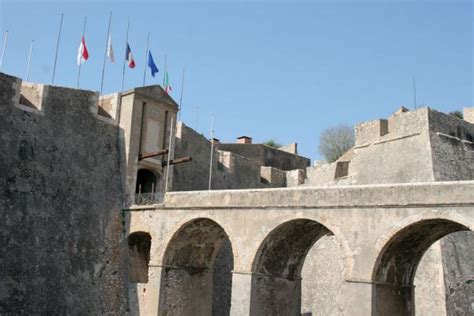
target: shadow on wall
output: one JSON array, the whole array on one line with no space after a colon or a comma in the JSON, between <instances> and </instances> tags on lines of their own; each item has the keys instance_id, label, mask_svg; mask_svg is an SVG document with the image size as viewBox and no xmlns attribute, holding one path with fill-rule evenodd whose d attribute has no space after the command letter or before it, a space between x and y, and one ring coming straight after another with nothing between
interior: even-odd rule
<instances>
[{"instance_id":1,"label":"shadow on wall","mask_svg":"<svg viewBox=\"0 0 474 316\"><path fill-rule=\"evenodd\" d=\"M415 312L414 287L413 283L417 267L425 251L435 242L445 236L452 233L469 230L466 226L460 224L449 220L441 219L433 219L420 221L402 229L389 241L380 254L374 267L372 295L373 299L372 305L373 315L414 315Z\"/></svg>"},{"instance_id":2,"label":"shadow on wall","mask_svg":"<svg viewBox=\"0 0 474 316\"><path fill-rule=\"evenodd\" d=\"M301 272L306 255L316 241L326 235L332 235L331 231L324 226L312 220L304 219L297 219L281 224L268 235L260 247L254 260L251 293L250 315L254 316L263 315L301 315Z\"/></svg>"},{"instance_id":3,"label":"shadow on wall","mask_svg":"<svg viewBox=\"0 0 474 316\"><path fill-rule=\"evenodd\" d=\"M122 206L123 192L120 158L124 156L122 138L118 137L119 127L97 115L97 94L90 91L21 83L19 79L0 73L0 167L0 205L3 219L0 223L0 303L0 314L113 314L118 315L128 313L123 240L124 227L120 211Z\"/></svg>"},{"instance_id":4,"label":"shadow on wall","mask_svg":"<svg viewBox=\"0 0 474 316\"><path fill-rule=\"evenodd\" d=\"M232 281L233 255L231 243L225 231L214 221L204 218L198 218L183 225L175 234L168 245L164 256L161 280L159 307L159 315L230 315L230 308Z\"/></svg>"}]
</instances>

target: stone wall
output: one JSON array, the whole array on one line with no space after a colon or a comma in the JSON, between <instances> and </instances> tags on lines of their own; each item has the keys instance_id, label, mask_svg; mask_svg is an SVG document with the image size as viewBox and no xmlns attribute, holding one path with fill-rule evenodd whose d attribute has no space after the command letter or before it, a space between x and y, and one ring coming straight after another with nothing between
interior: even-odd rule
<instances>
[{"instance_id":1,"label":"stone wall","mask_svg":"<svg viewBox=\"0 0 474 316\"><path fill-rule=\"evenodd\" d=\"M286 182L286 172L275 168L271 168L263 167L258 161L231 152L217 149L221 147L215 147L213 154L212 185L212 190L229 189L279 187L284 186ZM206 138L184 124L180 122L177 129L175 152L176 157L191 156L193 161L183 164L177 165L174 169L172 191L181 191L207 190L209 185L209 168L211 147L211 143Z\"/></svg>"},{"instance_id":2,"label":"stone wall","mask_svg":"<svg viewBox=\"0 0 474 316\"><path fill-rule=\"evenodd\" d=\"M117 140L117 127L103 121L97 114L98 95L93 92L30 84L24 96L20 98L21 80L0 73L0 192L0 211L2 215L0 228L0 314L73 314L124 314L127 308L125 284L122 271L122 235L125 229L120 212L123 192L120 174L120 145Z\"/></svg>"},{"instance_id":3,"label":"stone wall","mask_svg":"<svg viewBox=\"0 0 474 316\"><path fill-rule=\"evenodd\" d=\"M228 151L247 158L257 161L259 165L265 166L269 166L286 171L297 169L303 169L310 165L310 159L275 148L260 144L218 144L217 146L219 150Z\"/></svg>"},{"instance_id":4,"label":"stone wall","mask_svg":"<svg viewBox=\"0 0 474 316\"><path fill-rule=\"evenodd\" d=\"M431 110L429 113L429 125L431 148L433 163L433 172L435 180L439 181L456 180L469 180L474 179L474 124L446 114Z\"/></svg>"}]
</instances>

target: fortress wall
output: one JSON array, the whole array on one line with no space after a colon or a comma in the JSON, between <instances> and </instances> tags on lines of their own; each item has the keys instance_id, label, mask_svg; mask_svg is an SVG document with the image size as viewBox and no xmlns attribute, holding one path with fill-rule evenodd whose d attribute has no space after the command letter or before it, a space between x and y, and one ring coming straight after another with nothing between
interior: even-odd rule
<instances>
[{"instance_id":1,"label":"fortress wall","mask_svg":"<svg viewBox=\"0 0 474 316\"><path fill-rule=\"evenodd\" d=\"M360 184L383 183L402 183L423 182L433 180L432 167L428 128L428 110L426 108L411 112L405 112L389 118L388 123L388 133L373 140L369 143L354 146L354 153L349 165L349 175L355 183Z\"/></svg>"},{"instance_id":2,"label":"fortress wall","mask_svg":"<svg viewBox=\"0 0 474 316\"><path fill-rule=\"evenodd\" d=\"M474 124L430 109L429 116L431 147L433 159L433 171L435 180L469 180L474 179Z\"/></svg>"},{"instance_id":3,"label":"fortress wall","mask_svg":"<svg viewBox=\"0 0 474 316\"><path fill-rule=\"evenodd\" d=\"M258 162L259 165L265 166L269 166L286 171L297 169L303 169L310 165L310 159L275 148L260 144L218 144L218 150L228 151L241 156L249 158Z\"/></svg>"},{"instance_id":4,"label":"fortress wall","mask_svg":"<svg viewBox=\"0 0 474 316\"><path fill-rule=\"evenodd\" d=\"M474 180L474 124L443 113L431 110L429 114L434 178L438 181L455 180ZM474 305L474 253L467 249L474 249L474 232L461 232L446 237L441 240L441 248L444 272L444 280L446 291L446 307L449 315L472 309Z\"/></svg>"},{"instance_id":5,"label":"fortress wall","mask_svg":"<svg viewBox=\"0 0 474 316\"><path fill-rule=\"evenodd\" d=\"M177 128L175 155L176 157L191 156L193 161L183 164L177 165L174 169L172 191L181 191L207 190L209 183L209 170L211 143L204 137L191 128L180 122ZM260 177L260 165L254 161L236 154L215 149L213 160L213 172L212 189L256 188L269 187L261 182Z\"/></svg>"},{"instance_id":6,"label":"fortress wall","mask_svg":"<svg viewBox=\"0 0 474 316\"><path fill-rule=\"evenodd\" d=\"M119 146L117 139L117 127L104 121L97 114L98 96L94 92L30 84L22 85L19 79L0 73L0 192L0 211L3 217L0 226L0 314L124 314L126 307L126 288L124 283L121 244L124 229L120 212L123 193L120 175ZM27 98L30 104L20 98Z\"/></svg>"}]
</instances>

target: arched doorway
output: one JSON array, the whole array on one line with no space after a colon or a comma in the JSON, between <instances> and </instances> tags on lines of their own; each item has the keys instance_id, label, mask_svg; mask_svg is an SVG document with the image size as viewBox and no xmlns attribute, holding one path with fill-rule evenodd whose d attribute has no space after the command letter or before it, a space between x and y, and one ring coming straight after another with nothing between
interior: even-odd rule
<instances>
[{"instance_id":1,"label":"arched doorway","mask_svg":"<svg viewBox=\"0 0 474 316\"><path fill-rule=\"evenodd\" d=\"M157 191L158 181L159 179L156 173L147 169L139 169L137 173L136 189L135 193L152 193Z\"/></svg>"},{"instance_id":2,"label":"arched doorway","mask_svg":"<svg viewBox=\"0 0 474 316\"><path fill-rule=\"evenodd\" d=\"M199 218L184 224L174 235L168 245L164 255L161 282L159 310L159 315L228 315L230 311L231 290L232 284L233 255L231 243L223 228L215 222L206 218Z\"/></svg>"},{"instance_id":3,"label":"arched doorway","mask_svg":"<svg viewBox=\"0 0 474 316\"><path fill-rule=\"evenodd\" d=\"M316 241L326 235L332 235L331 231L320 223L306 219L299 219L286 222L275 228L265 239L260 247L254 260L252 282L250 315L301 315L301 272L306 255Z\"/></svg>"},{"instance_id":4,"label":"arched doorway","mask_svg":"<svg viewBox=\"0 0 474 316\"><path fill-rule=\"evenodd\" d=\"M377 259L373 272L373 306L375 315L415 315L414 285L413 287L416 270L426 250L436 241L449 234L456 232L469 230L467 227L459 223L445 219L430 219L417 222L406 227L401 230L392 237L382 250Z\"/></svg>"}]
</instances>

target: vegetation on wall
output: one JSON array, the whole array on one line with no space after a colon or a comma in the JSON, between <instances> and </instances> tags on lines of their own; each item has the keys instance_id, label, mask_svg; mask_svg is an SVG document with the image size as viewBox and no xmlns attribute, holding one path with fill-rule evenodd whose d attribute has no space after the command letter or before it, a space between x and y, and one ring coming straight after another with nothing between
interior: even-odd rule
<instances>
[{"instance_id":1,"label":"vegetation on wall","mask_svg":"<svg viewBox=\"0 0 474 316\"><path fill-rule=\"evenodd\" d=\"M273 139L268 139L270 140L266 140L263 144L270 147L279 148L283 146L280 143Z\"/></svg>"}]
</instances>

